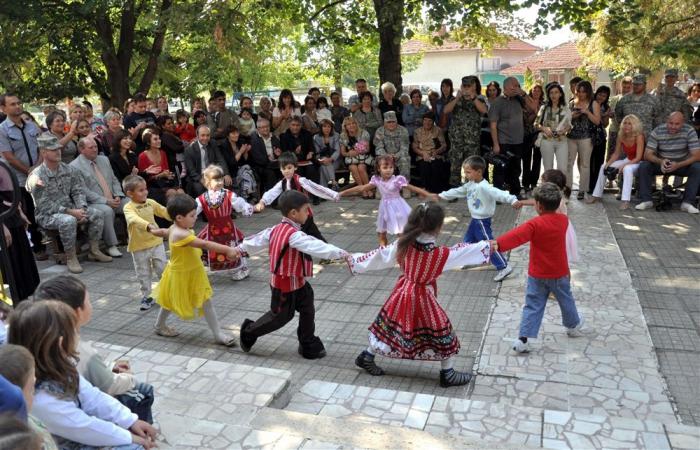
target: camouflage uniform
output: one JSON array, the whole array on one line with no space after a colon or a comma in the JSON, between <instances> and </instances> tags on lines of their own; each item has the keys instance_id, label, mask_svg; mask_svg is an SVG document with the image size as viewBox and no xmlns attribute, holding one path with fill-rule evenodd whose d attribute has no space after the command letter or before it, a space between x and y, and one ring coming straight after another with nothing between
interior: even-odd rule
<instances>
[{"instance_id":1,"label":"camouflage uniform","mask_svg":"<svg viewBox=\"0 0 700 450\"><path fill-rule=\"evenodd\" d=\"M407 129L401 125L397 125L397 128L393 131L387 130L384 126L379 128L375 134L374 141L376 156L387 155L385 154L393 155L400 173L408 180L410 180L410 166L409 143L409 137Z\"/></svg>"},{"instance_id":2,"label":"camouflage uniform","mask_svg":"<svg viewBox=\"0 0 700 450\"><path fill-rule=\"evenodd\" d=\"M468 100L466 97L461 97L457 102L452 112L451 121L448 132L450 147L448 154L450 162L450 185L456 186L462 184L462 179L461 170L463 161L470 156L475 155L480 155L481 122L482 117L476 108L473 101Z\"/></svg>"},{"instance_id":3,"label":"camouflage uniform","mask_svg":"<svg viewBox=\"0 0 700 450\"><path fill-rule=\"evenodd\" d=\"M661 123L665 122L670 114L676 111L681 111L684 115L687 123L691 123L693 111L692 107L688 101L685 93L675 86L670 89L663 85L652 94L660 101L661 111L661 115L659 121Z\"/></svg>"},{"instance_id":4,"label":"camouflage uniform","mask_svg":"<svg viewBox=\"0 0 700 450\"><path fill-rule=\"evenodd\" d=\"M630 93L623 96L617 103L615 110L615 120L620 124L624 117L631 114L636 115L642 123L644 132L646 138L655 127L662 123L662 113L661 106L657 98L648 93L638 95Z\"/></svg>"},{"instance_id":5,"label":"camouflage uniform","mask_svg":"<svg viewBox=\"0 0 700 450\"><path fill-rule=\"evenodd\" d=\"M29 175L26 188L30 192L35 204L35 213L38 224L45 229L58 230L65 250L67 251L75 248L78 220L67 212L68 209L83 209L87 210L88 235L91 242L99 241L103 231L104 217L102 212L87 205L82 176L79 171L61 162L54 173L43 164L34 169Z\"/></svg>"}]
</instances>

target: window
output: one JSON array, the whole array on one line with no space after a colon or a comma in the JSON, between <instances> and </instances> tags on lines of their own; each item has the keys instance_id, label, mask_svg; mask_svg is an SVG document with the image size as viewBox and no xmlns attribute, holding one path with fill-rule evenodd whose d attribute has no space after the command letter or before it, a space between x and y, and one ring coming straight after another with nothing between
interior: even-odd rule
<instances>
[{"instance_id":1,"label":"window","mask_svg":"<svg viewBox=\"0 0 700 450\"><path fill-rule=\"evenodd\" d=\"M501 62L500 57L496 57L492 58L480 58L480 71L483 72L496 71L500 70Z\"/></svg>"}]
</instances>

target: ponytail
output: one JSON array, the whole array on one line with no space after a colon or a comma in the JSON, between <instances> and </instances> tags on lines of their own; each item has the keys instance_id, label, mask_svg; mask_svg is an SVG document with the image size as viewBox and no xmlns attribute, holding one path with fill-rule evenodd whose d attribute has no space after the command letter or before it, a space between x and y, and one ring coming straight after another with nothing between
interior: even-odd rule
<instances>
[{"instance_id":1,"label":"ponytail","mask_svg":"<svg viewBox=\"0 0 700 450\"><path fill-rule=\"evenodd\" d=\"M414 244L419 236L423 233L436 233L442 227L444 220L444 209L435 202L424 202L414 207L409 216L402 234L397 243L397 262L402 266L409 247Z\"/></svg>"}]
</instances>

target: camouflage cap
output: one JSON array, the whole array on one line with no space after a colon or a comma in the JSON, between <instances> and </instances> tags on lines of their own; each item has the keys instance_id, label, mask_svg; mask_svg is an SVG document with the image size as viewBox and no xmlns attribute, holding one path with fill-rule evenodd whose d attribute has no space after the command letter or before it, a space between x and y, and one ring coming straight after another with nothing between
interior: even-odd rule
<instances>
[{"instance_id":1,"label":"camouflage cap","mask_svg":"<svg viewBox=\"0 0 700 450\"><path fill-rule=\"evenodd\" d=\"M397 117L395 112L393 111L388 111L384 113L384 121L385 123L390 122L397 122Z\"/></svg>"},{"instance_id":2,"label":"camouflage cap","mask_svg":"<svg viewBox=\"0 0 700 450\"><path fill-rule=\"evenodd\" d=\"M643 74L635 74L632 78L633 85L634 84L646 84L647 80L646 81L646 76Z\"/></svg>"},{"instance_id":3,"label":"camouflage cap","mask_svg":"<svg viewBox=\"0 0 700 450\"><path fill-rule=\"evenodd\" d=\"M57 150L63 147L59 142L58 138L56 136L43 134L37 138L38 146L40 149L53 150Z\"/></svg>"},{"instance_id":4,"label":"camouflage cap","mask_svg":"<svg viewBox=\"0 0 700 450\"><path fill-rule=\"evenodd\" d=\"M668 68L670 69L666 69L665 74L664 76L666 77L667 76L678 77L678 69Z\"/></svg>"}]
</instances>

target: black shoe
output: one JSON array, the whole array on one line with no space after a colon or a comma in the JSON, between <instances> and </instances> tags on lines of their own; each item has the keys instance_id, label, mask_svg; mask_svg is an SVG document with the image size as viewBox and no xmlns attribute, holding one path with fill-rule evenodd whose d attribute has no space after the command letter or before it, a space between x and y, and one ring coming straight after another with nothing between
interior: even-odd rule
<instances>
[{"instance_id":1,"label":"black shoe","mask_svg":"<svg viewBox=\"0 0 700 450\"><path fill-rule=\"evenodd\" d=\"M372 355L366 351L364 351L355 359L355 365L367 371L370 375L375 376L381 376L386 373L378 366L376 364L374 360L374 355Z\"/></svg>"},{"instance_id":2,"label":"black shoe","mask_svg":"<svg viewBox=\"0 0 700 450\"><path fill-rule=\"evenodd\" d=\"M308 359L321 359L327 355L325 348L320 338L315 335L312 340L305 344L300 343L298 348L298 352L303 358Z\"/></svg>"},{"instance_id":3,"label":"black shoe","mask_svg":"<svg viewBox=\"0 0 700 450\"><path fill-rule=\"evenodd\" d=\"M583 200L585 196L585 195L584 191L579 191L577 195L577 199L579 200Z\"/></svg>"},{"instance_id":4,"label":"black shoe","mask_svg":"<svg viewBox=\"0 0 700 450\"><path fill-rule=\"evenodd\" d=\"M440 386L445 388L455 386L459 386L468 384L472 378L471 374L467 372L459 372L453 369L449 369L445 370L440 370Z\"/></svg>"},{"instance_id":5,"label":"black shoe","mask_svg":"<svg viewBox=\"0 0 700 450\"><path fill-rule=\"evenodd\" d=\"M240 340L239 344L241 349L246 353L250 351L252 347L255 343L257 339L256 337L246 336L245 329L251 324L255 322L249 319L245 319L241 326L240 336Z\"/></svg>"}]
</instances>

